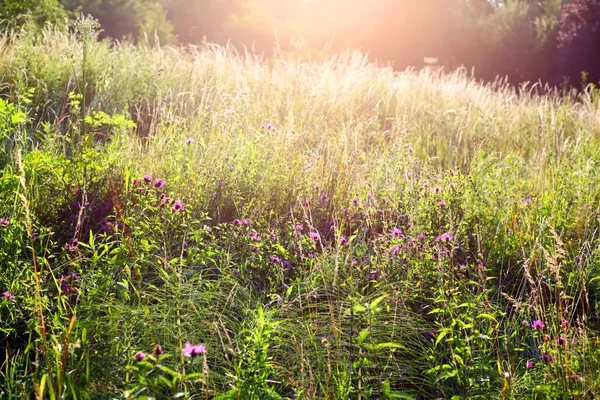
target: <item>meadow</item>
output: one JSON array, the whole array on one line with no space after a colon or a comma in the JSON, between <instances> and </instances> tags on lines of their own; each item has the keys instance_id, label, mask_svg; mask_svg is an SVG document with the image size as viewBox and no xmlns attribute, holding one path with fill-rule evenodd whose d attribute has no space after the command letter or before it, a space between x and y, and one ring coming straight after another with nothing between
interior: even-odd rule
<instances>
[{"instance_id":1,"label":"meadow","mask_svg":"<svg viewBox=\"0 0 600 400\"><path fill-rule=\"evenodd\" d=\"M552 90L535 84L480 83L464 70L448 71L432 68L399 72L373 63L364 54L348 52L314 62L283 54L267 59L248 52L214 45L171 47L157 45L151 38L139 44L98 41L91 21L84 19L73 33L47 28L39 38L27 34L0 38L0 350L0 399L169 399L492 399L594 398L600 395L600 286L599 232L600 92L592 86L579 93Z\"/></svg>"}]
</instances>

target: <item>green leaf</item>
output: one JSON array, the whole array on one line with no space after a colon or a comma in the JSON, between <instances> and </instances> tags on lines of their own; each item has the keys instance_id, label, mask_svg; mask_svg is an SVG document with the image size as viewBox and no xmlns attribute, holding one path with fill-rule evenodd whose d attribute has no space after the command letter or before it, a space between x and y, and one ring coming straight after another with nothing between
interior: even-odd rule
<instances>
[{"instance_id":1,"label":"green leaf","mask_svg":"<svg viewBox=\"0 0 600 400\"><path fill-rule=\"evenodd\" d=\"M369 307L372 311L387 297L389 296L386 294L379 297L372 302Z\"/></svg>"}]
</instances>

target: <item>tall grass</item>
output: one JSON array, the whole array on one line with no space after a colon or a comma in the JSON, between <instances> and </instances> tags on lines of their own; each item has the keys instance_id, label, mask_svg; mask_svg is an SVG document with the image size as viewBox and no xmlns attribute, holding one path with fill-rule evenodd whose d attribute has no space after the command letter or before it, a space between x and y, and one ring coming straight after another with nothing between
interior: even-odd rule
<instances>
[{"instance_id":1,"label":"tall grass","mask_svg":"<svg viewBox=\"0 0 600 400\"><path fill-rule=\"evenodd\" d=\"M306 62L282 55L272 60L218 46L176 48L80 40L80 36L48 28L41 37L0 38L0 129L4 139L0 185L0 259L0 288L8 293L1 302L2 397L94 398L137 397L239 398L498 398L595 397L598 393L598 228L599 96L593 88L580 94L551 92L530 84L514 89L500 79L490 85L475 81L465 69L449 72L432 69L399 72L369 63L361 53L337 54L322 62ZM190 359L181 352L186 341L205 344L207 353ZM533 329L534 320L544 321L544 329Z\"/></svg>"}]
</instances>

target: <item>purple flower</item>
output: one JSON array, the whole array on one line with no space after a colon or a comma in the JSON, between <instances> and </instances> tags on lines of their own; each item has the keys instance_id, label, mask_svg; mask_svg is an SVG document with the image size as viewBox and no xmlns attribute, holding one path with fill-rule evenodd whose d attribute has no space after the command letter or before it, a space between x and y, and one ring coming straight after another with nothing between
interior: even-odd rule
<instances>
[{"instance_id":1,"label":"purple flower","mask_svg":"<svg viewBox=\"0 0 600 400\"><path fill-rule=\"evenodd\" d=\"M404 237L404 235L401 229L397 228L393 228L390 233L391 233L392 236L399 237Z\"/></svg>"},{"instance_id":2,"label":"purple flower","mask_svg":"<svg viewBox=\"0 0 600 400\"><path fill-rule=\"evenodd\" d=\"M13 295L9 292L11 291L6 291L3 293L3 297L10 300L15 300L16 298L17 297Z\"/></svg>"},{"instance_id":3,"label":"purple flower","mask_svg":"<svg viewBox=\"0 0 600 400\"><path fill-rule=\"evenodd\" d=\"M183 356L188 357L194 358L199 355L201 354L205 354L206 352L206 348L204 344L193 345L188 341L187 341L182 349Z\"/></svg>"},{"instance_id":4,"label":"purple flower","mask_svg":"<svg viewBox=\"0 0 600 400\"><path fill-rule=\"evenodd\" d=\"M419 234L417 238L419 241L423 241L425 239L425 235L422 233L420 234Z\"/></svg>"},{"instance_id":5,"label":"purple flower","mask_svg":"<svg viewBox=\"0 0 600 400\"><path fill-rule=\"evenodd\" d=\"M553 360L552 356L546 353L543 353L540 357L540 358L543 362L548 363L552 362Z\"/></svg>"},{"instance_id":6,"label":"purple flower","mask_svg":"<svg viewBox=\"0 0 600 400\"><path fill-rule=\"evenodd\" d=\"M275 255L272 255L269 257L270 263L274 264L278 264L282 262L281 261L280 258Z\"/></svg>"},{"instance_id":7,"label":"purple flower","mask_svg":"<svg viewBox=\"0 0 600 400\"><path fill-rule=\"evenodd\" d=\"M359 199L358 198L354 198L353 200L353 204L356 205L360 204L359 203Z\"/></svg>"},{"instance_id":8,"label":"purple flower","mask_svg":"<svg viewBox=\"0 0 600 400\"><path fill-rule=\"evenodd\" d=\"M159 178L157 178L154 182L154 186L159 189L164 187L166 184L166 183L163 179Z\"/></svg>"},{"instance_id":9,"label":"purple flower","mask_svg":"<svg viewBox=\"0 0 600 400\"><path fill-rule=\"evenodd\" d=\"M249 226L250 222L248 219L243 219L242 224L245 226Z\"/></svg>"},{"instance_id":10,"label":"purple flower","mask_svg":"<svg viewBox=\"0 0 600 400\"><path fill-rule=\"evenodd\" d=\"M298 234L302 232L304 228L303 225L299 224L297 224L296 226L295 224L295 229Z\"/></svg>"},{"instance_id":11,"label":"purple flower","mask_svg":"<svg viewBox=\"0 0 600 400\"><path fill-rule=\"evenodd\" d=\"M534 366L534 362L532 360L528 360L526 364L527 368L532 368Z\"/></svg>"},{"instance_id":12,"label":"purple flower","mask_svg":"<svg viewBox=\"0 0 600 400\"><path fill-rule=\"evenodd\" d=\"M425 188L429 187L429 186L428 182L424 182L423 185Z\"/></svg>"},{"instance_id":13,"label":"purple flower","mask_svg":"<svg viewBox=\"0 0 600 400\"><path fill-rule=\"evenodd\" d=\"M233 269L232 274L237 277L238 275L239 277L239 270L237 269Z\"/></svg>"},{"instance_id":14,"label":"purple flower","mask_svg":"<svg viewBox=\"0 0 600 400\"><path fill-rule=\"evenodd\" d=\"M348 241L346 237L342 235L340 238L340 243L342 246L346 246L348 245Z\"/></svg>"},{"instance_id":15,"label":"purple flower","mask_svg":"<svg viewBox=\"0 0 600 400\"><path fill-rule=\"evenodd\" d=\"M241 222L239 219L234 219L232 223L235 226L241 226L242 223Z\"/></svg>"},{"instance_id":16,"label":"purple flower","mask_svg":"<svg viewBox=\"0 0 600 400\"><path fill-rule=\"evenodd\" d=\"M533 203L533 199L529 198L528 198L524 200L524 203L526 206L529 205Z\"/></svg>"},{"instance_id":17,"label":"purple flower","mask_svg":"<svg viewBox=\"0 0 600 400\"><path fill-rule=\"evenodd\" d=\"M138 351L135 356L136 361L139 362L143 361L146 357L146 354L140 351Z\"/></svg>"},{"instance_id":18,"label":"purple flower","mask_svg":"<svg viewBox=\"0 0 600 400\"><path fill-rule=\"evenodd\" d=\"M274 125L270 123L264 123L261 125L261 129L265 130L272 131L275 129Z\"/></svg>"},{"instance_id":19,"label":"purple flower","mask_svg":"<svg viewBox=\"0 0 600 400\"><path fill-rule=\"evenodd\" d=\"M438 204L441 208L444 208L446 205L446 203L442 200L443 201L439 201Z\"/></svg>"},{"instance_id":20,"label":"purple flower","mask_svg":"<svg viewBox=\"0 0 600 400\"><path fill-rule=\"evenodd\" d=\"M439 236L434 240L437 242L447 242L452 240L453 238L453 236L451 234L447 233L443 233L443 234Z\"/></svg>"},{"instance_id":21,"label":"purple flower","mask_svg":"<svg viewBox=\"0 0 600 400\"><path fill-rule=\"evenodd\" d=\"M188 145L192 143L194 140L193 138L189 137L185 139L185 141Z\"/></svg>"},{"instance_id":22,"label":"purple flower","mask_svg":"<svg viewBox=\"0 0 600 400\"><path fill-rule=\"evenodd\" d=\"M268 237L269 237L270 240L275 241L277 240L277 237L275 233L273 232L271 232Z\"/></svg>"},{"instance_id":23,"label":"purple flower","mask_svg":"<svg viewBox=\"0 0 600 400\"><path fill-rule=\"evenodd\" d=\"M391 249L391 253L393 256L397 254L397 253L401 251L401 247L400 246L396 246Z\"/></svg>"},{"instance_id":24,"label":"purple flower","mask_svg":"<svg viewBox=\"0 0 600 400\"><path fill-rule=\"evenodd\" d=\"M456 184L454 183L450 183L449 186L450 188L454 189L456 186Z\"/></svg>"},{"instance_id":25,"label":"purple flower","mask_svg":"<svg viewBox=\"0 0 600 400\"><path fill-rule=\"evenodd\" d=\"M561 325L563 328L567 328L569 326L569 322L567 320L563 320L561 323Z\"/></svg>"},{"instance_id":26,"label":"purple flower","mask_svg":"<svg viewBox=\"0 0 600 400\"><path fill-rule=\"evenodd\" d=\"M413 147L409 146L407 149L409 153L414 153L414 151L415 151Z\"/></svg>"},{"instance_id":27,"label":"purple flower","mask_svg":"<svg viewBox=\"0 0 600 400\"><path fill-rule=\"evenodd\" d=\"M9 225L9 221L4 219L0 218L0 225L7 226Z\"/></svg>"},{"instance_id":28,"label":"purple flower","mask_svg":"<svg viewBox=\"0 0 600 400\"><path fill-rule=\"evenodd\" d=\"M183 204L181 201L177 200L175 200L175 201L172 208L173 212L182 211L185 209Z\"/></svg>"},{"instance_id":29,"label":"purple flower","mask_svg":"<svg viewBox=\"0 0 600 400\"><path fill-rule=\"evenodd\" d=\"M71 272L70 276L75 280L79 280L80 278L80 276L73 272Z\"/></svg>"},{"instance_id":30,"label":"purple flower","mask_svg":"<svg viewBox=\"0 0 600 400\"><path fill-rule=\"evenodd\" d=\"M149 183L150 183L152 179L150 175L144 175L143 178L144 182Z\"/></svg>"},{"instance_id":31,"label":"purple flower","mask_svg":"<svg viewBox=\"0 0 600 400\"><path fill-rule=\"evenodd\" d=\"M135 186L140 186L141 182L137 179L134 179L133 182Z\"/></svg>"},{"instance_id":32,"label":"purple flower","mask_svg":"<svg viewBox=\"0 0 600 400\"><path fill-rule=\"evenodd\" d=\"M560 346L564 346L566 343L566 339L562 337L558 337L560 338L556 339L556 343Z\"/></svg>"},{"instance_id":33,"label":"purple flower","mask_svg":"<svg viewBox=\"0 0 600 400\"><path fill-rule=\"evenodd\" d=\"M377 280L379 273L377 272L373 272L369 274L369 279L372 280Z\"/></svg>"},{"instance_id":34,"label":"purple flower","mask_svg":"<svg viewBox=\"0 0 600 400\"><path fill-rule=\"evenodd\" d=\"M289 268L293 265L292 264L290 261L286 260L284 260L283 263L284 267Z\"/></svg>"},{"instance_id":35,"label":"purple flower","mask_svg":"<svg viewBox=\"0 0 600 400\"><path fill-rule=\"evenodd\" d=\"M318 241L320 238L320 236L318 232L309 232L308 234L309 238L314 239L312 240Z\"/></svg>"},{"instance_id":36,"label":"purple flower","mask_svg":"<svg viewBox=\"0 0 600 400\"><path fill-rule=\"evenodd\" d=\"M434 192L437 194L439 194L441 191L442 190L441 187L437 186L434 187Z\"/></svg>"},{"instance_id":37,"label":"purple flower","mask_svg":"<svg viewBox=\"0 0 600 400\"><path fill-rule=\"evenodd\" d=\"M539 320L534 320L532 324L532 328L535 330L540 330L540 331L544 329L545 327L545 325L543 321Z\"/></svg>"}]
</instances>

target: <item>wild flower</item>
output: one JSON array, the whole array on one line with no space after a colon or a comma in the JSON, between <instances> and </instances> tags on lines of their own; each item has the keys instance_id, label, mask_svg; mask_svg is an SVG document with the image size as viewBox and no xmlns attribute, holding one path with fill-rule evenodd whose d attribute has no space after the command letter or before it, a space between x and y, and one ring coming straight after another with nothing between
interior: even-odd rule
<instances>
[{"instance_id":1,"label":"wild flower","mask_svg":"<svg viewBox=\"0 0 600 400\"><path fill-rule=\"evenodd\" d=\"M340 238L340 243L342 246L346 246L348 245L348 241L346 237L342 235Z\"/></svg>"},{"instance_id":2,"label":"wild flower","mask_svg":"<svg viewBox=\"0 0 600 400\"><path fill-rule=\"evenodd\" d=\"M5 219L0 218L0 225L7 226L9 225L9 221Z\"/></svg>"},{"instance_id":3,"label":"wild flower","mask_svg":"<svg viewBox=\"0 0 600 400\"><path fill-rule=\"evenodd\" d=\"M532 328L535 330L539 330L540 331L544 329L545 327L545 325L543 321L539 320L534 320L532 324Z\"/></svg>"},{"instance_id":4,"label":"wild flower","mask_svg":"<svg viewBox=\"0 0 600 400\"><path fill-rule=\"evenodd\" d=\"M533 199L529 198L528 198L524 200L524 205L528 206L529 205L533 203Z\"/></svg>"},{"instance_id":5,"label":"wild flower","mask_svg":"<svg viewBox=\"0 0 600 400\"><path fill-rule=\"evenodd\" d=\"M569 323L566 319L562 321L561 324L561 325L563 328L567 328L569 325Z\"/></svg>"},{"instance_id":6,"label":"wild flower","mask_svg":"<svg viewBox=\"0 0 600 400\"><path fill-rule=\"evenodd\" d=\"M452 240L453 238L453 236L451 234L447 233L443 233L443 234L437 237L436 237L435 241L438 242L447 242Z\"/></svg>"},{"instance_id":7,"label":"wild flower","mask_svg":"<svg viewBox=\"0 0 600 400\"><path fill-rule=\"evenodd\" d=\"M155 357L158 356L162 355L164 352L164 351L161 345L157 343L154 348L152 353Z\"/></svg>"},{"instance_id":8,"label":"wild flower","mask_svg":"<svg viewBox=\"0 0 600 400\"><path fill-rule=\"evenodd\" d=\"M437 186L434 187L434 192L437 194L441 193L441 189L442 191L441 187Z\"/></svg>"},{"instance_id":9,"label":"wild flower","mask_svg":"<svg viewBox=\"0 0 600 400\"><path fill-rule=\"evenodd\" d=\"M415 151L413 147L409 146L407 149L409 153L414 153L414 151Z\"/></svg>"},{"instance_id":10,"label":"wild flower","mask_svg":"<svg viewBox=\"0 0 600 400\"><path fill-rule=\"evenodd\" d=\"M9 290L8 292L8 290L3 293L3 296L5 299L14 300L16 299L16 296L12 295Z\"/></svg>"},{"instance_id":11,"label":"wild flower","mask_svg":"<svg viewBox=\"0 0 600 400\"><path fill-rule=\"evenodd\" d=\"M392 248L391 251L392 256L396 255L397 253L401 251L401 247L400 246L396 246Z\"/></svg>"},{"instance_id":12,"label":"wild flower","mask_svg":"<svg viewBox=\"0 0 600 400\"><path fill-rule=\"evenodd\" d=\"M150 175L145 175L144 174L143 179L145 183L150 183L152 179Z\"/></svg>"},{"instance_id":13,"label":"wild flower","mask_svg":"<svg viewBox=\"0 0 600 400\"><path fill-rule=\"evenodd\" d=\"M404 237L404 235L401 229L394 227L390 232L392 236L399 237Z\"/></svg>"},{"instance_id":14,"label":"wild flower","mask_svg":"<svg viewBox=\"0 0 600 400\"><path fill-rule=\"evenodd\" d=\"M320 238L320 236L318 232L309 232L308 234L309 238L314 239L312 240L318 241Z\"/></svg>"},{"instance_id":15,"label":"wild flower","mask_svg":"<svg viewBox=\"0 0 600 400\"><path fill-rule=\"evenodd\" d=\"M275 233L274 232L270 232L269 236L268 236L270 240L275 241L277 240L277 237Z\"/></svg>"},{"instance_id":16,"label":"wild flower","mask_svg":"<svg viewBox=\"0 0 600 400\"><path fill-rule=\"evenodd\" d=\"M281 261L280 258L275 255L271 255L269 258L270 263L274 264L278 264L282 262Z\"/></svg>"},{"instance_id":17,"label":"wild flower","mask_svg":"<svg viewBox=\"0 0 600 400\"><path fill-rule=\"evenodd\" d=\"M140 351L138 351L135 356L136 361L139 362L143 361L147 356L146 355L146 354Z\"/></svg>"},{"instance_id":18,"label":"wild flower","mask_svg":"<svg viewBox=\"0 0 600 400\"><path fill-rule=\"evenodd\" d=\"M534 366L534 362L532 360L528 360L526 364L527 368L532 368Z\"/></svg>"},{"instance_id":19,"label":"wild flower","mask_svg":"<svg viewBox=\"0 0 600 400\"><path fill-rule=\"evenodd\" d=\"M239 270L237 269L233 269L232 274L236 277L240 276L239 275Z\"/></svg>"},{"instance_id":20,"label":"wild flower","mask_svg":"<svg viewBox=\"0 0 600 400\"><path fill-rule=\"evenodd\" d=\"M450 183L449 186L452 190L453 189L456 187L456 183Z\"/></svg>"},{"instance_id":21,"label":"wild flower","mask_svg":"<svg viewBox=\"0 0 600 400\"><path fill-rule=\"evenodd\" d=\"M293 265L292 264L289 260L284 260L283 262L283 266L287 268L289 268Z\"/></svg>"},{"instance_id":22,"label":"wild flower","mask_svg":"<svg viewBox=\"0 0 600 400\"><path fill-rule=\"evenodd\" d=\"M190 137L189 137L185 139L185 141L189 146L189 144L193 143L194 139Z\"/></svg>"},{"instance_id":23,"label":"wild flower","mask_svg":"<svg viewBox=\"0 0 600 400\"><path fill-rule=\"evenodd\" d=\"M556 343L560 346L564 346L566 343L566 339L564 337L560 337L556 339Z\"/></svg>"},{"instance_id":24,"label":"wild flower","mask_svg":"<svg viewBox=\"0 0 600 400\"><path fill-rule=\"evenodd\" d=\"M140 186L141 184L141 183L138 179L134 179L133 182L135 186Z\"/></svg>"},{"instance_id":25,"label":"wild flower","mask_svg":"<svg viewBox=\"0 0 600 400\"><path fill-rule=\"evenodd\" d=\"M429 183L427 182L423 182L423 187L428 188L429 187Z\"/></svg>"},{"instance_id":26,"label":"wild flower","mask_svg":"<svg viewBox=\"0 0 600 400\"><path fill-rule=\"evenodd\" d=\"M261 129L270 131L274 131L275 129L274 125L270 123L264 123L261 125Z\"/></svg>"},{"instance_id":27,"label":"wild flower","mask_svg":"<svg viewBox=\"0 0 600 400\"><path fill-rule=\"evenodd\" d=\"M242 224L245 226L249 226L250 222L248 219L243 219Z\"/></svg>"},{"instance_id":28,"label":"wild flower","mask_svg":"<svg viewBox=\"0 0 600 400\"><path fill-rule=\"evenodd\" d=\"M188 341L187 341L182 349L182 353L184 357L189 357L194 358L199 355L201 354L205 354L206 352L206 348L204 344L193 345Z\"/></svg>"},{"instance_id":29,"label":"wild flower","mask_svg":"<svg viewBox=\"0 0 600 400\"><path fill-rule=\"evenodd\" d=\"M184 206L182 202L178 200L175 200L172 207L173 212L184 211Z\"/></svg>"},{"instance_id":30,"label":"wild flower","mask_svg":"<svg viewBox=\"0 0 600 400\"><path fill-rule=\"evenodd\" d=\"M303 225L301 224L297 224L296 226L295 224L295 229L298 234L300 234L304 229Z\"/></svg>"},{"instance_id":31,"label":"wild flower","mask_svg":"<svg viewBox=\"0 0 600 400\"><path fill-rule=\"evenodd\" d=\"M154 186L159 189L164 187L166 184L166 183L163 179L159 178L157 178L154 182Z\"/></svg>"},{"instance_id":32,"label":"wild flower","mask_svg":"<svg viewBox=\"0 0 600 400\"><path fill-rule=\"evenodd\" d=\"M238 219L234 219L232 222L233 225L236 226L241 226L242 224L240 220Z\"/></svg>"},{"instance_id":33,"label":"wild flower","mask_svg":"<svg viewBox=\"0 0 600 400\"><path fill-rule=\"evenodd\" d=\"M355 206L359 204L359 202L360 202L358 198L355 197L353 200L353 203Z\"/></svg>"},{"instance_id":34,"label":"wild flower","mask_svg":"<svg viewBox=\"0 0 600 400\"><path fill-rule=\"evenodd\" d=\"M444 208L446 205L446 203L442 200L443 201L439 201L438 204L441 208Z\"/></svg>"},{"instance_id":35,"label":"wild flower","mask_svg":"<svg viewBox=\"0 0 600 400\"><path fill-rule=\"evenodd\" d=\"M423 241L425 239L425 235L422 233L420 233L417 237L417 238L419 241Z\"/></svg>"},{"instance_id":36,"label":"wild flower","mask_svg":"<svg viewBox=\"0 0 600 400\"><path fill-rule=\"evenodd\" d=\"M553 360L552 356L546 353L544 353L540 355L540 358L543 362L548 363L552 362Z\"/></svg>"}]
</instances>

